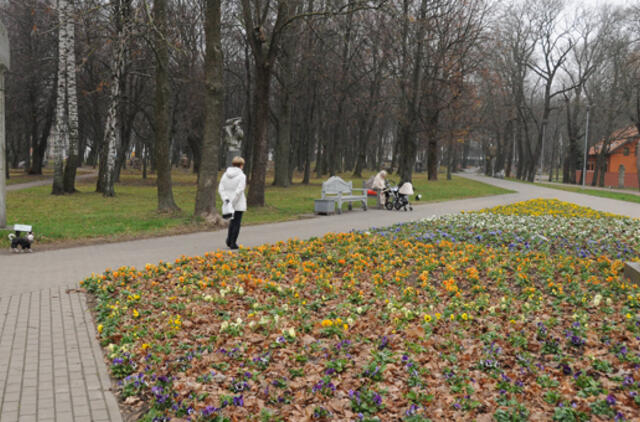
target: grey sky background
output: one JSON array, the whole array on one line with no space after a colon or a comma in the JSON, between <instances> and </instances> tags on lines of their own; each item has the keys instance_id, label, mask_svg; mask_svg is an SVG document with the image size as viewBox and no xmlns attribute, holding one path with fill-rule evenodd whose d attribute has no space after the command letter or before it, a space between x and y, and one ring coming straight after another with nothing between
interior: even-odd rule
<instances>
[{"instance_id":1,"label":"grey sky background","mask_svg":"<svg viewBox=\"0 0 640 422\"><path fill-rule=\"evenodd\" d=\"M640 4L640 0L574 0L567 7L571 7L572 4L576 6L581 5L586 5L590 7L599 7L606 4L625 6L637 5Z\"/></svg>"}]
</instances>

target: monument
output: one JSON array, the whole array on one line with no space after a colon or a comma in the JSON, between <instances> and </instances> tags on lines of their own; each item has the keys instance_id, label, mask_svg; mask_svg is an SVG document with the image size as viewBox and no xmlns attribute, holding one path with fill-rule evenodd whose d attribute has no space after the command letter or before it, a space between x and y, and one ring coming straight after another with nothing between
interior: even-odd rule
<instances>
[{"instance_id":1,"label":"monument","mask_svg":"<svg viewBox=\"0 0 640 422\"><path fill-rule=\"evenodd\" d=\"M224 127L225 137L224 141L225 147L223 150L226 154L225 159L225 166L231 166L231 162L235 156L241 155L241 143L244 136L244 133L241 126L242 121L241 117L226 119Z\"/></svg>"},{"instance_id":2,"label":"monument","mask_svg":"<svg viewBox=\"0 0 640 422\"><path fill-rule=\"evenodd\" d=\"M8 34L4 26L0 21L0 228L6 227L6 151L5 128L5 92L4 75L5 71L9 69L10 65L10 54Z\"/></svg>"}]
</instances>

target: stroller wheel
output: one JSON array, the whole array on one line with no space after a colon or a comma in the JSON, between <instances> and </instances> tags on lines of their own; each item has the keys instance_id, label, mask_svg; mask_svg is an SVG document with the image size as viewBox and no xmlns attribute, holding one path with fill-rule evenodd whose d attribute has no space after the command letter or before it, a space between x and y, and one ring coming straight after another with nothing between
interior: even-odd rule
<instances>
[{"instance_id":1,"label":"stroller wheel","mask_svg":"<svg viewBox=\"0 0 640 422\"><path fill-rule=\"evenodd\" d=\"M413 207L411 206L409 206L409 210L412 211L413 211Z\"/></svg>"},{"instance_id":2,"label":"stroller wheel","mask_svg":"<svg viewBox=\"0 0 640 422\"><path fill-rule=\"evenodd\" d=\"M389 201L385 203L385 208L388 210L393 210L393 203Z\"/></svg>"}]
</instances>

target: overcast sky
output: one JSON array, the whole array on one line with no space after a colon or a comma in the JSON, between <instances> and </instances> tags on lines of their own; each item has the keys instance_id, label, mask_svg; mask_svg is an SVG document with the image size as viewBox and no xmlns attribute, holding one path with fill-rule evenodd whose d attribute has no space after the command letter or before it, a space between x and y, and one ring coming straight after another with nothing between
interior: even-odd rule
<instances>
[{"instance_id":1,"label":"overcast sky","mask_svg":"<svg viewBox=\"0 0 640 422\"><path fill-rule=\"evenodd\" d=\"M606 4L618 5L625 6L630 6L636 4L636 5L640 3L640 0L575 0L570 2L577 5L581 4L596 7Z\"/></svg>"}]
</instances>

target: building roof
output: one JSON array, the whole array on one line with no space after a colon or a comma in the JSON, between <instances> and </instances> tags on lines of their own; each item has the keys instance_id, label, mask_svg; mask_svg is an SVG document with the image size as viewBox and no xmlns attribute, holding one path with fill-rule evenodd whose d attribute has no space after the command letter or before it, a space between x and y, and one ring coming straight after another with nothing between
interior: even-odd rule
<instances>
[{"instance_id":1,"label":"building roof","mask_svg":"<svg viewBox=\"0 0 640 422\"><path fill-rule=\"evenodd\" d=\"M635 125L632 125L613 132L608 138L600 141L593 146L589 148L589 156L594 156L601 152L604 144L607 139L610 141L608 153L612 153L624 145L631 142L638 140L640 137L638 130Z\"/></svg>"}]
</instances>

